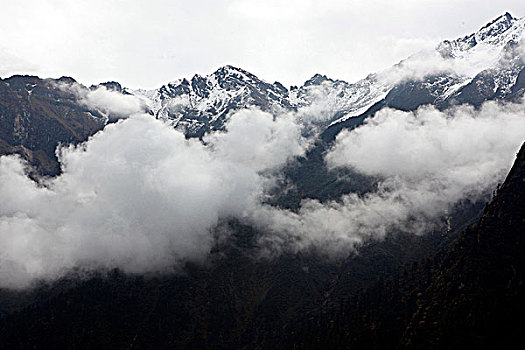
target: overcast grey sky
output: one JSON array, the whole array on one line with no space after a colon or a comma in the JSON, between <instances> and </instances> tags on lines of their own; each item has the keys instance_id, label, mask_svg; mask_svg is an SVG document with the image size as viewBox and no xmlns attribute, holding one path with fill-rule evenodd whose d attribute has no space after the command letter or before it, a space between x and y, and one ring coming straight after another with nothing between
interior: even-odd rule
<instances>
[{"instance_id":1,"label":"overcast grey sky","mask_svg":"<svg viewBox=\"0 0 525 350\"><path fill-rule=\"evenodd\" d=\"M88 1L42 0L9 1L3 0L0 26L0 77L6 77L16 73L36 74L45 77L71 76L85 84L116 80L131 88L155 88L176 78L189 77L196 73L208 74L224 64L231 64L243 68L270 82L277 80L288 86L301 84L315 73L322 73L334 78L356 81L369 73L388 67L415 52L435 46L440 40L458 37L477 30L484 24L507 11L517 17L525 17L525 0L403 0L360 0L356 1L322 0L257 1L253 0L198 0L188 1L148 0L92 0Z\"/></svg>"}]
</instances>

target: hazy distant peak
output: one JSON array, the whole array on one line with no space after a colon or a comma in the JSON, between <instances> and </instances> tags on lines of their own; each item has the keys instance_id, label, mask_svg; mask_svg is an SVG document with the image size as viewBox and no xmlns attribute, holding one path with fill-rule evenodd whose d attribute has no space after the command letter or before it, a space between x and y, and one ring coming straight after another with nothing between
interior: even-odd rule
<instances>
[{"instance_id":1,"label":"hazy distant peak","mask_svg":"<svg viewBox=\"0 0 525 350\"><path fill-rule=\"evenodd\" d=\"M304 83L304 86L317 85L319 85L325 82L333 82L333 80L329 78L325 75L322 75L318 73L315 74L315 75Z\"/></svg>"},{"instance_id":2,"label":"hazy distant peak","mask_svg":"<svg viewBox=\"0 0 525 350\"><path fill-rule=\"evenodd\" d=\"M476 32L461 38L453 40L445 40L438 45L436 49L443 57L456 57L461 55L461 52L466 52L481 44L499 47L505 45L511 41L517 41L522 36L525 25L525 18L518 19L513 16L507 12L482 27Z\"/></svg>"}]
</instances>

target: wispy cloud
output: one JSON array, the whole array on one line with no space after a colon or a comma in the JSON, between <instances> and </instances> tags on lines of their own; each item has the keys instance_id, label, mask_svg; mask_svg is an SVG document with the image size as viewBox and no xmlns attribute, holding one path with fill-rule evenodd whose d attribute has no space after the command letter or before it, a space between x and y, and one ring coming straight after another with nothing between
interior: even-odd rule
<instances>
[{"instance_id":1,"label":"wispy cloud","mask_svg":"<svg viewBox=\"0 0 525 350\"><path fill-rule=\"evenodd\" d=\"M95 88L90 89L78 83L57 83L58 88L71 93L75 95L79 103L90 109L100 113L110 120L114 121L122 118L126 118L134 114L143 113L147 110L147 103L141 98L137 96L129 94L124 94L118 91L111 90L102 85Z\"/></svg>"}]
</instances>

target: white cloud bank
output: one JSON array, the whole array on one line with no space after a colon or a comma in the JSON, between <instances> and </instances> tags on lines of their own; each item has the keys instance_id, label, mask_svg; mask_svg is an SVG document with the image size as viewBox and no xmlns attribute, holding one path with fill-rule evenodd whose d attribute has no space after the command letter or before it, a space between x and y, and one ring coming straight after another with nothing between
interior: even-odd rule
<instances>
[{"instance_id":1,"label":"white cloud bank","mask_svg":"<svg viewBox=\"0 0 525 350\"><path fill-rule=\"evenodd\" d=\"M257 111L243 111L233 116L226 133L215 134L209 138L207 147L197 140L186 140L183 134L150 116L136 115L108 126L84 144L61 149L59 158L62 166L63 174L40 185L29 179L24 172L25 164L15 156L5 156L0 158L0 273L0 287L25 287L37 278L52 279L79 265L88 269L117 267L127 272L138 273L177 267L177 261L204 260L213 242L211 231L217 224L220 218L243 217L247 209L256 207L268 178L258 174L280 166L289 158L301 154L304 150L298 128L292 120L284 117L276 120L269 114Z\"/></svg>"},{"instance_id":2,"label":"white cloud bank","mask_svg":"<svg viewBox=\"0 0 525 350\"><path fill-rule=\"evenodd\" d=\"M99 86L93 89L90 89L78 83L73 83L58 83L57 87L76 96L77 101L82 105L97 111L107 118L112 121L125 118L131 115L146 112L147 108L147 102L138 96L129 94L124 94L118 91L111 90L104 86Z\"/></svg>"},{"instance_id":3,"label":"white cloud bank","mask_svg":"<svg viewBox=\"0 0 525 350\"><path fill-rule=\"evenodd\" d=\"M177 270L181 262L205 260L214 242L212 231L221 220L234 217L257 226L264 232L260 239L261 247L271 253L287 249L294 251L313 248L333 256L344 256L365 238L380 238L394 228L420 233L458 201L465 198L476 199L490 192L510 168L515 153L525 138L525 104L503 106L488 102L479 111L464 106L445 113L426 106L413 113L385 110L359 128L341 133L326 159L331 167L350 167L366 174L384 177L377 191L362 197L350 193L339 200L328 204L306 199L297 213L262 204L273 176L288 160L303 153L307 146L293 115L274 117L270 114L253 110L241 111L233 115L226 125L228 132L208 135L203 143L197 140L186 140L182 133L149 116L139 114L110 125L77 147L62 148L59 153L63 173L55 178L33 182L25 173L26 164L14 155L0 158L0 287L19 288L28 286L36 279L54 280L73 268L98 269L118 268L131 273Z\"/></svg>"},{"instance_id":4,"label":"white cloud bank","mask_svg":"<svg viewBox=\"0 0 525 350\"><path fill-rule=\"evenodd\" d=\"M449 112L441 112L431 107L423 107L414 113L387 109L381 111L364 125L352 131L344 131L339 134L334 147L325 157L330 167L349 167L367 175L379 176L384 179L379 185L378 190L363 197L351 194L342 197L340 201L327 203L306 199L297 213L266 207L254 214L255 222L273 232L262 239L272 249L279 252L283 246L296 250L315 248L330 255L340 256L348 253L356 244L368 238L380 239L393 230L421 233L432 227L436 219L445 215L454 204L463 199L477 200L483 198L501 182L510 168L515 155L525 138L525 104L498 105L489 101L479 111L463 106Z\"/></svg>"}]
</instances>

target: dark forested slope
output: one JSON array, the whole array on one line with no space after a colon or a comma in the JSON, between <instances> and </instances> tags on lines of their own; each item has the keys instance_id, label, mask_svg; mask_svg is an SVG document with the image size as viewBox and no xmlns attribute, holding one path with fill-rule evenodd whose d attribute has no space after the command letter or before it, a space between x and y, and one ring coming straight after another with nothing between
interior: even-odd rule
<instances>
[{"instance_id":1,"label":"dark forested slope","mask_svg":"<svg viewBox=\"0 0 525 350\"><path fill-rule=\"evenodd\" d=\"M380 281L359 295L349 298L337 307L323 310L300 323L279 346L284 347L306 348L429 349L470 348L511 348L522 341L522 335L525 330L525 296L523 284L525 271L525 144L518 155L512 170L492 201L486 208L480 221L466 229L457 239L437 253L407 267L393 277Z\"/></svg>"}]
</instances>

